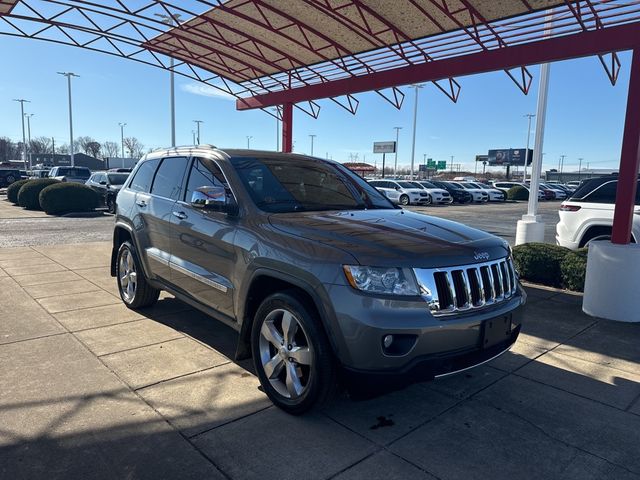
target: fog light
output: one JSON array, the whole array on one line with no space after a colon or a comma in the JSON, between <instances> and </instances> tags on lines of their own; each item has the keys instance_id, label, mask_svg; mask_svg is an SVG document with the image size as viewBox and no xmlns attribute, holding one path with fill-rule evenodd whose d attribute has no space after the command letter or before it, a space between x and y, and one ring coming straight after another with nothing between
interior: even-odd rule
<instances>
[{"instance_id":1,"label":"fog light","mask_svg":"<svg viewBox=\"0 0 640 480\"><path fill-rule=\"evenodd\" d=\"M388 349L390 347L394 340L393 335L385 335L383 339L383 345L385 349Z\"/></svg>"}]
</instances>

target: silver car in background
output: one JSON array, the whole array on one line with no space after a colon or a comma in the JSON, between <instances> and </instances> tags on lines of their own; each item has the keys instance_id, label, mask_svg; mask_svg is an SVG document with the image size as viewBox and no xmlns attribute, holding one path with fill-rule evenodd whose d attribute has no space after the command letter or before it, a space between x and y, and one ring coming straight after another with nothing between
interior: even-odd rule
<instances>
[{"instance_id":1,"label":"silver car in background","mask_svg":"<svg viewBox=\"0 0 640 480\"><path fill-rule=\"evenodd\" d=\"M431 203L431 198L425 190L418 188L409 181L399 181L381 179L368 181L373 186L386 196L390 200L394 203L404 206L413 205L426 205Z\"/></svg>"}]
</instances>

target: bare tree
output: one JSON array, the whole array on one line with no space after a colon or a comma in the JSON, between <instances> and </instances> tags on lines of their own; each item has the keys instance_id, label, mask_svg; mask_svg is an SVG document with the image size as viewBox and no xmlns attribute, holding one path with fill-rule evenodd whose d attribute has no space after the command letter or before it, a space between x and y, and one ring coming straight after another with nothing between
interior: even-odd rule
<instances>
[{"instance_id":1,"label":"bare tree","mask_svg":"<svg viewBox=\"0 0 640 480\"><path fill-rule=\"evenodd\" d=\"M0 162L7 162L7 161L19 158L19 152L18 145L11 140L10 138L6 137L0 137Z\"/></svg>"},{"instance_id":2,"label":"bare tree","mask_svg":"<svg viewBox=\"0 0 640 480\"><path fill-rule=\"evenodd\" d=\"M87 136L81 136L83 137L78 137L74 143L74 148L76 141L82 152L86 154L90 154L89 145L95 141L96 140L91 137Z\"/></svg>"},{"instance_id":3,"label":"bare tree","mask_svg":"<svg viewBox=\"0 0 640 480\"><path fill-rule=\"evenodd\" d=\"M102 151L103 157L110 158L117 157L120 153L120 147L118 143L111 141L105 141L102 145Z\"/></svg>"},{"instance_id":4,"label":"bare tree","mask_svg":"<svg viewBox=\"0 0 640 480\"><path fill-rule=\"evenodd\" d=\"M141 158L144 154L144 145L135 137L125 137L124 140L124 145L128 152L131 158L137 159Z\"/></svg>"},{"instance_id":5,"label":"bare tree","mask_svg":"<svg viewBox=\"0 0 640 480\"><path fill-rule=\"evenodd\" d=\"M92 141L87 144L85 148L85 152L95 158L99 158L100 156L102 146L99 142L95 141Z\"/></svg>"},{"instance_id":6,"label":"bare tree","mask_svg":"<svg viewBox=\"0 0 640 480\"><path fill-rule=\"evenodd\" d=\"M69 145L65 143L66 144L62 144L57 147L56 148L56 153L59 154L69 154L70 152Z\"/></svg>"},{"instance_id":7,"label":"bare tree","mask_svg":"<svg viewBox=\"0 0 640 480\"><path fill-rule=\"evenodd\" d=\"M52 140L48 137L41 136L31 139L29 146L29 152L33 154L45 154L50 153L52 144Z\"/></svg>"}]
</instances>

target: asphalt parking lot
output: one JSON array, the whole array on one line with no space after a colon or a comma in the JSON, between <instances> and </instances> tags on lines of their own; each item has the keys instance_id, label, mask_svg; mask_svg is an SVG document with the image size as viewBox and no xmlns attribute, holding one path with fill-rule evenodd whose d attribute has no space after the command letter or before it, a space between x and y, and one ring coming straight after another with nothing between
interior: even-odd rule
<instances>
[{"instance_id":1,"label":"asphalt parking lot","mask_svg":"<svg viewBox=\"0 0 640 480\"><path fill-rule=\"evenodd\" d=\"M111 239L113 230L113 216L105 213L96 218L78 218L50 217L41 212L29 212L14 206L5 200L5 196L0 196L0 228L3 233L0 237L0 248L9 247L66 244L72 244L96 241L107 241ZM499 203L419 207L407 207L412 210L461 222L502 237L513 244L515 237L516 223L527 210L527 203ZM557 210L560 202L541 202L539 212L546 224L545 239L546 243L555 243L555 226L558 220Z\"/></svg>"}]
</instances>

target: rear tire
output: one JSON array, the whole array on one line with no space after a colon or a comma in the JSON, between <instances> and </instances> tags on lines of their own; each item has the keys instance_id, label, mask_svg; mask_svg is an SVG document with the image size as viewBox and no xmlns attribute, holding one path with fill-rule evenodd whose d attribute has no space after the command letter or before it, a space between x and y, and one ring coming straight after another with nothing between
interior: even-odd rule
<instances>
[{"instance_id":1,"label":"rear tire","mask_svg":"<svg viewBox=\"0 0 640 480\"><path fill-rule=\"evenodd\" d=\"M290 290L271 295L264 300L256 313L252 327L251 343L254 365L263 389L275 406L293 415L300 415L313 408L328 403L336 392L336 368L332 350L321 323L314 309L309 307L296 291Z\"/></svg>"},{"instance_id":2,"label":"rear tire","mask_svg":"<svg viewBox=\"0 0 640 480\"><path fill-rule=\"evenodd\" d=\"M127 307L134 310L150 306L156 303L158 299L160 291L149 284L142 268L140 260L135 248L131 242L126 241L121 244L118 253L116 263L116 277L120 296Z\"/></svg>"},{"instance_id":3,"label":"rear tire","mask_svg":"<svg viewBox=\"0 0 640 480\"><path fill-rule=\"evenodd\" d=\"M15 182L16 180L14 176L13 175L9 175L6 177L6 181L7 185L9 185Z\"/></svg>"}]
</instances>

